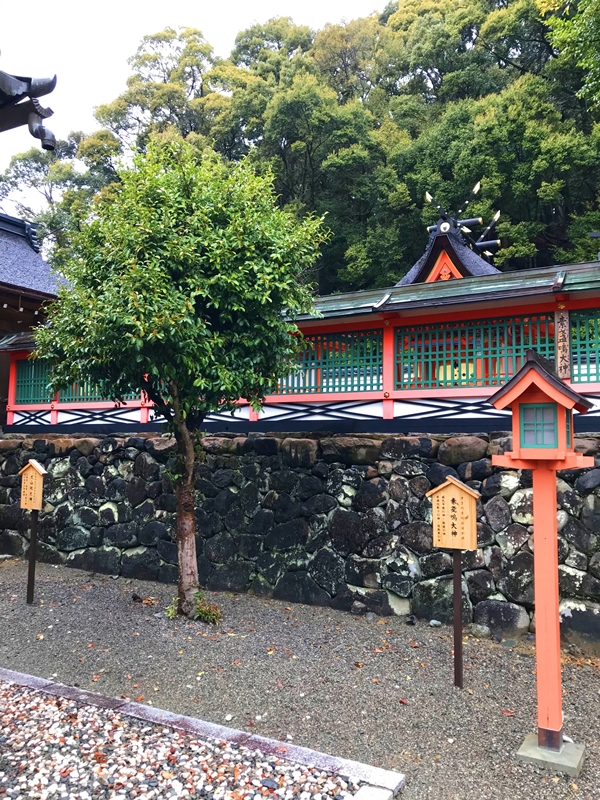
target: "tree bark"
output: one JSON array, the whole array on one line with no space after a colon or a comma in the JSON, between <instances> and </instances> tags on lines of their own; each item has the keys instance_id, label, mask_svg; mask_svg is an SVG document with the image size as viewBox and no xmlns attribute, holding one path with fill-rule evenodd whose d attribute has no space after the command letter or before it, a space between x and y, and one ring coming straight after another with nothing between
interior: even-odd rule
<instances>
[{"instance_id":1,"label":"tree bark","mask_svg":"<svg viewBox=\"0 0 600 800\"><path fill-rule=\"evenodd\" d=\"M176 505L176 530L179 574L178 581L178 604L180 613L193 617L196 607L195 593L199 590L199 582L196 549L196 522L193 489L195 455L193 439L185 419L180 412L176 387L171 386L174 403L174 424L178 449L180 473L175 485Z\"/></svg>"}]
</instances>

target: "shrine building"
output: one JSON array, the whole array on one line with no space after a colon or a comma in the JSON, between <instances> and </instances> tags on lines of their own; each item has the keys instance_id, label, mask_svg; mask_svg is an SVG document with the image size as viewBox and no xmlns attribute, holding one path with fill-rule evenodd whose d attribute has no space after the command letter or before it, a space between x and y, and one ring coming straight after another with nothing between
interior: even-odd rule
<instances>
[{"instance_id":1,"label":"shrine building","mask_svg":"<svg viewBox=\"0 0 600 800\"><path fill-rule=\"evenodd\" d=\"M322 430L337 432L405 433L410 432L478 432L510 429L510 411L496 410L487 399L522 367L530 349L554 364L556 373L594 405L584 418L574 417L575 430L600 431L600 262L594 262L501 272L490 263L489 242L474 242L465 234L467 221L443 213L433 227L424 254L395 286L319 297L315 302L318 315L298 318L307 345L298 356L298 369L282 380L276 393L266 397L262 411L256 414L242 398L234 414L225 413L208 417L204 426L208 431L248 432ZM0 215L0 292L5 292L0 358L10 362L5 431L19 432L151 430L156 427L152 406L143 394L129 397L124 405L117 406L90 383L79 383L56 395L48 394L45 366L28 358L34 344L28 330L38 317L40 304L51 297L56 284L35 248L31 226ZM4 240L10 238L8 252Z\"/></svg>"}]
</instances>

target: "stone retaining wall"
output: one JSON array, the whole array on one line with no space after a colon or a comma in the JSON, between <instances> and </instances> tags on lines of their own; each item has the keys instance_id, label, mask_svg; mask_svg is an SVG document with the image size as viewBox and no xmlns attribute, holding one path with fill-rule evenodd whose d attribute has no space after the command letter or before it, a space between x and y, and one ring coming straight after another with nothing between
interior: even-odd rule
<instances>
[{"instance_id":1,"label":"stone retaining wall","mask_svg":"<svg viewBox=\"0 0 600 800\"><path fill-rule=\"evenodd\" d=\"M452 560L448 552L432 550L431 508L425 492L452 474L478 490L478 550L463 555L463 618L500 635L518 635L534 629L531 473L492 468L490 455L511 449L510 435L503 432L473 436L333 436L325 434L290 434L243 437L221 436L204 438L204 460L196 469L199 572L202 584L210 590L250 591L284 600L380 614L410 614L449 623L452 612ZM19 506L19 469L33 456L46 466L45 508L40 516L40 560L103 573L176 583L176 544L172 541L175 501L168 474L175 444L169 437L51 437L36 439L6 435L0 439L0 554L26 555L29 519ZM559 473L558 484L559 565L563 630L579 643L600 639L600 514L600 468ZM577 440L577 451L595 455L600 451L600 438L591 435Z\"/></svg>"}]
</instances>

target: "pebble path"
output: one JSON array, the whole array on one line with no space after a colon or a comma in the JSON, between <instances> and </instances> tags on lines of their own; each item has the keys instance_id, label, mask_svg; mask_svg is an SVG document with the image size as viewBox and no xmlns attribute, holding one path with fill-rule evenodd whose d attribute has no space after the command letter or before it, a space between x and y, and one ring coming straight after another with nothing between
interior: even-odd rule
<instances>
[{"instance_id":1,"label":"pebble path","mask_svg":"<svg viewBox=\"0 0 600 800\"><path fill-rule=\"evenodd\" d=\"M137 799L194 797L209 800L262 800L269 797L284 800L348 800L359 790L359 785L334 775L245 748L237 744L213 739L201 741L191 735L165 727L147 725L115 712L77 703L0 681L0 800L53 800L57 798L72 800L91 800L96 798Z\"/></svg>"}]
</instances>

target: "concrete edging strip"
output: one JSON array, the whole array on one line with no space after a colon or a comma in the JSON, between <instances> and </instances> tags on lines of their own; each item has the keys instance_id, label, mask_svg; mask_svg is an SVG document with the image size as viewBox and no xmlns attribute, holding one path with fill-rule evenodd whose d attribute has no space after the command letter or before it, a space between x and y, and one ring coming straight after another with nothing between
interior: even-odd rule
<instances>
[{"instance_id":1,"label":"concrete edging strip","mask_svg":"<svg viewBox=\"0 0 600 800\"><path fill-rule=\"evenodd\" d=\"M403 774L351 760L340 758L307 748L252 734L183 715L69 686L0 667L0 680L92 706L113 710L128 716L157 725L163 725L196 735L200 738L212 738L233 742L263 753L277 755L289 761L322 770L373 786L385 788L395 795L404 786L405 778Z\"/></svg>"}]
</instances>

